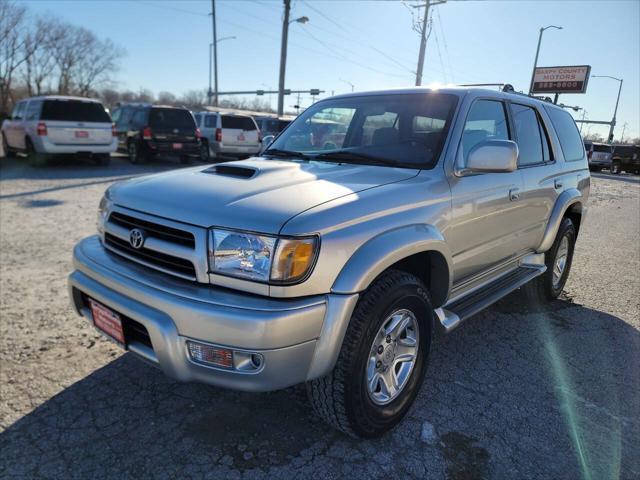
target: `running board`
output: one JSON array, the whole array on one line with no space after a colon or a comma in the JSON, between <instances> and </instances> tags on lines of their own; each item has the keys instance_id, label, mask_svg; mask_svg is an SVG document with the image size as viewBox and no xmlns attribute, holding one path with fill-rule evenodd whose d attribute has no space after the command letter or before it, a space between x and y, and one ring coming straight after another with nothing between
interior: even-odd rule
<instances>
[{"instance_id":1,"label":"running board","mask_svg":"<svg viewBox=\"0 0 640 480\"><path fill-rule=\"evenodd\" d=\"M485 286L447 304L442 308L436 309L436 314L442 326L447 333L453 330L463 321L476 314L546 271L546 266L536 266L529 265L518 267Z\"/></svg>"}]
</instances>

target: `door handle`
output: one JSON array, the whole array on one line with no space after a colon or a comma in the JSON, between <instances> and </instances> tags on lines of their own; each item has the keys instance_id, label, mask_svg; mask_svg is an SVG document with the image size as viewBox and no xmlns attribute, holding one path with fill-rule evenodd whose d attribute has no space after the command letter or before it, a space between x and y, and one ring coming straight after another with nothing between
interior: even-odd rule
<instances>
[{"instance_id":1,"label":"door handle","mask_svg":"<svg viewBox=\"0 0 640 480\"><path fill-rule=\"evenodd\" d=\"M555 180L554 183L554 187L557 189L559 189L563 187L563 184L561 180Z\"/></svg>"},{"instance_id":2,"label":"door handle","mask_svg":"<svg viewBox=\"0 0 640 480\"><path fill-rule=\"evenodd\" d=\"M511 201L515 201L519 200L520 196L520 189L516 188L509 190L509 198Z\"/></svg>"}]
</instances>

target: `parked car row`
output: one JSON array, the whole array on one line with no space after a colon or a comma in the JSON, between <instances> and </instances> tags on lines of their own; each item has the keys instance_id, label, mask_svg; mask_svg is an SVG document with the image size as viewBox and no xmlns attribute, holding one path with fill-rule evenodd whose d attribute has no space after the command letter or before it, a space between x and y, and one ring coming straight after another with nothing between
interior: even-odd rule
<instances>
[{"instance_id":1,"label":"parked car row","mask_svg":"<svg viewBox=\"0 0 640 480\"><path fill-rule=\"evenodd\" d=\"M631 173L640 174L640 145L614 145L589 141L584 142L589 164L590 171L600 171L603 169L609 169L612 174L618 174L624 171Z\"/></svg>"},{"instance_id":2,"label":"parked car row","mask_svg":"<svg viewBox=\"0 0 640 480\"><path fill-rule=\"evenodd\" d=\"M182 163L187 163L194 157L203 161L245 158L260 153L263 135L277 135L291 120L268 116L253 116L243 113L203 111L194 113L182 107L134 103L120 105L110 114L99 100L77 97L52 95L28 98L17 103L10 117L2 123L2 144L5 155L25 154L31 166L44 166L51 157L65 155L81 155L91 158L99 165L107 165L110 159L110 154L118 150L126 153L131 163L140 163L151 160L158 154L177 155Z\"/></svg>"}]
</instances>

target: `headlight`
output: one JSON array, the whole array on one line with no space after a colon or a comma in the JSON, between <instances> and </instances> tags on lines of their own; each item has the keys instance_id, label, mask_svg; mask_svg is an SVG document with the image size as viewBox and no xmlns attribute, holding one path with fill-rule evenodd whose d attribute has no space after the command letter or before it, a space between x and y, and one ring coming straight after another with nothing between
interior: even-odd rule
<instances>
[{"instance_id":1,"label":"headlight","mask_svg":"<svg viewBox=\"0 0 640 480\"><path fill-rule=\"evenodd\" d=\"M98 209L97 222L97 229L101 236L104 232L104 224L110 211L112 207L112 203L110 195L108 188L103 197L101 198Z\"/></svg>"},{"instance_id":2,"label":"headlight","mask_svg":"<svg viewBox=\"0 0 640 480\"><path fill-rule=\"evenodd\" d=\"M318 249L317 237L291 238L279 238L274 236L219 229L210 230L210 239L209 262L211 272L218 274L225 275L263 282L286 283L293 283L302 279L307 275L314 264Z\"/></svg>"}]
</instances>

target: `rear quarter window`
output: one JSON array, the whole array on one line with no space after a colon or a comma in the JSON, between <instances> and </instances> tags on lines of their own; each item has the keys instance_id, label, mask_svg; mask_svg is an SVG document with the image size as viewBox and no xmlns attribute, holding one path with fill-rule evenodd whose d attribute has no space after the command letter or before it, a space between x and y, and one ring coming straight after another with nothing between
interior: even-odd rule
<instances>
[{"instance_id":1,"label":"rear quarter window","mask_svg":"<svg viewBox=\"0 0 640 480\"><path fill-rule=\"evenodd\" d=\"M564 155L565 161L576 161L580 160L584 157L585 149L577 127L573 119L570 114L557 108L546 108L554 128L558 136L562 151Z\"/></svg>"},{"instance_id":2,"label":"rear quarter window","mask_svg":"<svg viewBox=\"0 0 640 480\"><path fill-rule=\"evenodd\" d=\"M223 129L240 129L245 131L249 131L256 130L256 126L254 122L251 118L247 117L231 116L222 116L222 121L221 119Z\"/></svg>"},{"instance_id":3,"label":"rear quarter window","mask_svg":"<svg viewBox=\"0 0 640 480\"><path fill-rule=\"evenodd\" d=\"M45 100L43 104L40 120L61 121L89 122L106 123L111 123L111 117L102 104L95 102L88 102L77 100Z\"/></svg>"}]
</instances>

